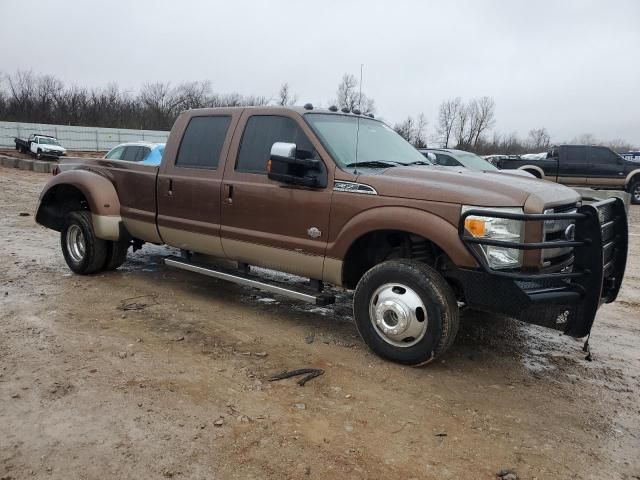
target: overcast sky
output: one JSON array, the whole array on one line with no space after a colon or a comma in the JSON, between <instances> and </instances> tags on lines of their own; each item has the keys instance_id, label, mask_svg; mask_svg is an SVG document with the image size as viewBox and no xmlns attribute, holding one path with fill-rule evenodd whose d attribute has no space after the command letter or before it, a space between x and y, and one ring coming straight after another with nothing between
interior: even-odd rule
<instances>
[{"instance_id":1,"label":"overcast sky","mask_svg":"<svg viewBox=\"0 0 640 480\"><path fill-rule=\"evenodd\" d=\"M134 92L144 82L210 80L215 91L274 96L286 80L301 102L328 105L344 72L359 75L360 64L364 64L363 90L376 101L378 114L391 123L424 111L433 133L439 105L445 98L491 96L496 100L496 129L502 133L517 132L524 136L532 128L545 126L558 143L588 132L600 139L622 138L640 146L640 0L564 1L403 1L295 0L269 1L155 0L63 1L0 0L0 70L11 73L20 68L53 74L66 82L86 86L101 86L113 81Z\"/></svg>"}]
</instances>

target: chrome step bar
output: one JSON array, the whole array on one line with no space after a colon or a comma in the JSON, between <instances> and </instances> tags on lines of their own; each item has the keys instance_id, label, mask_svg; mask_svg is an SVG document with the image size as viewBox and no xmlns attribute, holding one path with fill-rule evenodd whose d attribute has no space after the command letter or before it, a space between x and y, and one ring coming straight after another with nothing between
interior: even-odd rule
<instances>
[{"instance_id":1,"label":"chrome step bar","mask_svg":"<svg viewBox=\"0 0 640 480\"><path fill-rule=\"evenodd\" d=\"M310 289L303 288L294 290L287 285L276 282L262 280L257 277L237 271L234 271L193 262L187 259L171 256L164 259L165 265L177 268L232 282L241 285L255 288L272 293L289 297L294 299L321 306L323 306L335 303L335 298L332 294L314 292Z\"/></svg>"}]
</instances>

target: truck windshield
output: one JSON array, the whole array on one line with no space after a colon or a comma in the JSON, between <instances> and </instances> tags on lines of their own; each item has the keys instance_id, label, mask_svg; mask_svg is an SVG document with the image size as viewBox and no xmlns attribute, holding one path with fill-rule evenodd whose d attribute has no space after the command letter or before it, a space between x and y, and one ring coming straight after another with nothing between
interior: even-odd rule
<instances>
[{"instance_id":1,"label":"truck windshield","mask_svg":"<svg viewBox=\"0 0 640 480\"><path fill-rule=\"evenodd\" d=\"M41 137L39 138L39 142L40 144L55 145L59 145L57 141L55 139L43 137Z\"/></svg>"},{"instance_id":2,"label":"truck windshield","mask_svg":"<svg viewBox=\"0 0 640 480\"><path fill-rule=\"evenodd\" d=\"M394 131L382 122L368 118L335 114L309 113L304 116L325 147L339 166L344 169L353 167L354 163L363 164L370 168L385 168L397 165L419 165L430 164L421 153Z\"/></svg>"}]
</instances>

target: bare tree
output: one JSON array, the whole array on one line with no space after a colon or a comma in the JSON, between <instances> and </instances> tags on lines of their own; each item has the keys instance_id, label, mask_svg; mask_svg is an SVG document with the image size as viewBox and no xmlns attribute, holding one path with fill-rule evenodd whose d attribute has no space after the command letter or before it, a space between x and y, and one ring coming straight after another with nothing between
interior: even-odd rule
<instances>
[{"instance_id":1,"label":"bare tree","mask_svg":"<svg viewBox=\"0 0 640 480\"><path fill-rule=\"evenodd\" d=\"M605 143L606 146L619 153L626 152L633 150L635 148L630 143L622 139L615 139Z\"/></svg>"},{"instance_id":2,"label":"bare tree","mask_svg":"<svg viewBox=\"0 0 640 480\"><path fill-rule=\"evenodd\" d=\"M405 120L401 122L394 125L393 129L402 137L409 142L411 142L413 134L414 128L414 122L411 116L408 116Z\"/></svg>"},{"instance_id":3,"label":"bare tree","mask_svg":"<svg viewBox=\"0 0 640 480\"><path fill-rule=\"evenodd\" d=\"M457 98L447 100L441 103L439 110L437 131L440 138L441 146L447 148L453 136L453 131L457 118L458 112L462 107L462 102L460 97L455 97Z\"/></svg>"},{"instance_id":4,"label":"bare tree","mask_svg":"<svg viewBox=\"0 0 640 480\"><path fill-rule=\"evenodd\" d=\"M202 108L208 106L209 101L211 94L211 83L208 81L192 82L184 82L174 89L173 95L175 98L175 108L181 111L196 108Z\"/></svg>"},{"instance_id":5,"label":"bare tree","mask_svg":"<svg viewBox=\"0 0 640 480\"><path fill-rule=\"evenodd\" d=\"M403 121L395 125L394 126L394 130L410 143L417 148L425 148L428 146L427 139L427 128L428 122L423 113L420 113L415 120L410 115Z\"/></svg>"},{"instance_id":6,"label":"bare tree","mask_svg":"<svg viewBox=\"0 0 640 480\"><path fill-rule=\"evenodd\" d=\"M599 143L595 136L594 135L589 133L585 133L577 136L572 139L571 143L577 144L592 145L597 144Z\"/></svg>"},{"instance_id":7,"label":"bare tree","mask_svg":"<svg viewBox=\"0 0 640 480\"><path fill-rule=\"evenodd\" d=\"M528 142L532 150L539 151L544 151L548 149L550 145L550 136L547 131L543 126L542 128L534 129L530 130L528 136Z\"/></svg>"},{"instance_id":8,"label":"bare tree","mask_svg":"<svg viewBox=\"0 0 640 480\"><path fill-rule=\"evenodd\" d=\"M428 122L424 114L420 113L417 118L416 123L412 144L417 148L425 148L428 146L427 137L427 130Z\"/></svg>"},{"instance_id":9,"label":"bare tree","mask_svg":"<svg viewBox=\"0 0 640 480\"><path fill-rule=\"evenodd\" d=\"M495 102L491 97L485 96L478 99L472 99L467 107L469 118L469 126L466 144L473 147L477 146L480 138L486 130L492 127L495 121Z\"/></svg>"},{"instance_id":10,"label":"bare tree","mask_svg":"<svg viewBox=\"0 0 640 480\"><path fill-rule=\"evenodd\" d=\"M351 74L344 74L338 87L336 103L339 108L345 108L351 111L357 109L364 113L375 113L375 103L373 99L367 96L364 92L360 93L360 86L359 82L355 76Z\"/></svg>"},{"instance_id":11,"label":"bare tree","mask_svg":"<svg viewBox=\"0 0 640 480\"><path fill-rule=\"evenodd\" d=\"M469 124L469 113L467 105L462 104L456 113L454 125L454 136L456 143L456 148L462 149L467 148L468 144L469 130L468 126Z\"/></svg>"},{"instance_id":12,"label":"bare tree","mask_svg":"<svg viewBox=\"0 0 640 480\"><path fill-rule=\"evenodd\" d=\"M277 104L281 106L285 106L294 105L297 101L297 95L290 93L289 84L285 82L281 87L278 95Z\"/></svg>"}]
</instances>

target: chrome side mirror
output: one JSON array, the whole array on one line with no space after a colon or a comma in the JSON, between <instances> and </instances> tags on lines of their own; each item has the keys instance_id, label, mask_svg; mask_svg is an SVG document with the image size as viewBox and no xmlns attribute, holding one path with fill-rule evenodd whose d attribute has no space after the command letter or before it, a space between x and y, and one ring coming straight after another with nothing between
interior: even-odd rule
<instances>
[{"instance_id":1,"label":"chrome side mirror","mask_svg":"<svg viewBox=\"0 0 640 480\"><path fill-rule=\"evenodd\" d=\"M270 153L270 157L277 157L292 158L292 159L296 157L297 145L294 143L276 142L272 145Z\"/></svg>"}]
</instances>

